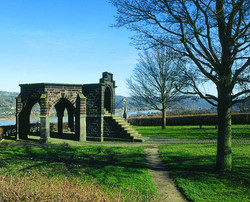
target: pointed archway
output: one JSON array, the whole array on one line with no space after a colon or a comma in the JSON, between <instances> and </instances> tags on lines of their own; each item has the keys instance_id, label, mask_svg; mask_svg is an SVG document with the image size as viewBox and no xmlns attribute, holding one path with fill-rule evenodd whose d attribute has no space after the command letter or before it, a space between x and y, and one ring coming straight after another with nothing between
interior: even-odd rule
<instances>
[{"instance_id":1,"label":"pointed archway","mask_svg":"<svg viewBox=\"0 0 250 202\"><path fill-rule=\"evenodd\" d=\"M75 109L72 103L68 100L64 98L61 98L54 106L56 110L57 114L58 121L57 123L57 127L58 135L62 135L63 133L63 129L64 127L63 122L63 118L65 114L65 110L67 113L68 119L67 124L67 128L69 128L71 133L75 131L75 125L74 121L75 113Z\"/></svg>"},{"instance_id":2,"label":"pointed archway","mask_svg":"<svg viewBox=\"0 0 250 202\"><path fill-rule=\"evenodd\" d=\"M104 108L109 112L111 112L112 106L112 99L111 94L112 96L111 91L109 87L106 87L104 94Z\"/></svg>"}]
</instances>

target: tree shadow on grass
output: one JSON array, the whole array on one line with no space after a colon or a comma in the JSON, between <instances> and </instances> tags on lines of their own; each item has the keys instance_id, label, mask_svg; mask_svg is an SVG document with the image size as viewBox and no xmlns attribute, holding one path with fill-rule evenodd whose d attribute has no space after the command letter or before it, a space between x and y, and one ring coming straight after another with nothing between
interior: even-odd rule
<instances>
[{"instance_id":1,"label":"tree shadow on grass","mask_svg":"<svg viewBox=\"0 0 250 202\"><path fill-rule=\"evenodd\" d=\"M132 151L128 148L113 147L97 146L75 147L67 147L65 146L61 147L54 147L34 148L30 147L14 148L7 147L0 153L4 160L4 163L0 164L1 167L13 167L14 169L16 163L21 163L25 162L23 166L17 170L21 173L43 170L50 176L59 175L66 175L81 176L84 174L91 178L102 178L100 181L104 180L105 184L105 174L108 178L112 172L112 176L118 178L126 176L139 174L143 173L143 168L147 168L147 166L143 152L139 152L135 150Z\"/></svg>"},{"instance_id":2,"label":"tree shadow on grass","mask_svg":"<svg viewBox=\"0 0 250 202\"><path fill-rule=\"evenodd\" d=\"M167 157L162 157L165 159L164 162L168 171L169 171L171 176L175 179L183 179L187 180L192 183L207 184L211 184L212 187L214 183L222 183L226 186L231 187L237 187L241 186L245 189L248 189L250 185L249 178L250 168L243 164L233 167L232 171L220 172L216 170L215 165L216 160L214 155L196 156L188 155L181 152L175 152L175 154L167 155ZM247 161L245 157L235 157L235 161Z\"/></svg>"}]
</instances>

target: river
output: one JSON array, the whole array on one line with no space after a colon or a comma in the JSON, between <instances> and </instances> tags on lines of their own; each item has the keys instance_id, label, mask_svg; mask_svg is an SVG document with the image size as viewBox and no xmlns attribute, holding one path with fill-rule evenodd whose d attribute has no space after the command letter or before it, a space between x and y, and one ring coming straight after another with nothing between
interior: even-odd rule
<instances>
[{"instance_id":1,"label":"river","mask_svg":"<svg viewBox=\"0 0 250 202\"><path fill-rule=\"evenodd\" d=\"M16 120L15 119L12 119L8 120L0 120L0 126L13 125L17 124L16 123ZM57 122L57 118L56 117L52 117L51 119L50 117L50 122L52 123ZM31 123L37 123L39 120L39 118L34 118L36 119L31 119ZM65 122L67 121L67 117L64 117L63 120Z\"/></svg>"},{"instance_id":2,"label":"river","mask_svg":"<svg viewBox=\"0 0 250 202\"><path fill-rule=\"evenodd\" d=\"M151 114L156 113L161 111L155 110L147 110L145 111L129 111L128 113L128 117L136 116L135 115L139 116L143 115L142 116L146 115L149 116ZM13 125L17 124L15 119L10 119L8 120L0 120L0 126ZM31 123L37 123L39 120L39 118L32 118L31 121ZM53 122L57 122L57 117L51 117L50 120L50 122L55 123ZM67 117L63 117L63 121L66 122L68 121L68 118ZM114 115L118 116L122 116L122 113L117 113Z\"/></svg>"}]
</instances>

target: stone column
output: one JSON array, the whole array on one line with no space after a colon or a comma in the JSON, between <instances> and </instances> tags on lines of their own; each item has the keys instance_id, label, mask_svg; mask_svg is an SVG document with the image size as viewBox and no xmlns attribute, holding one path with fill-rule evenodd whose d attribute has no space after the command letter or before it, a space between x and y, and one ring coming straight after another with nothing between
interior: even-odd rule
<instances>
[{"instance_id":1,"label":"stone column","mask_svg":"<svg viewBox=\"0 0 250 202\"><path fill-rule=\"evenodd\" d=\"M104 116L105 115L101 114L100 123L100 139L102 143L104 140Z\"/></svg>"},{"instance_id":2,"label":"stone column","mask_svg":"<svg viewBox=\"0 0 250 202\"><path fill-rule=\"evenodd\" d=\"M26 139L28 138L27 134L28 135L30 127L29 119L29 115L30 111L29 107L26 106L24 109L23 104L23 102L20 96L16 100L16 124L17 134L16 139Z\"/></svg>"},{"instance_id":3,"label":"stone column","mask_svg":"<svg viewBox=\"0 0 250 202\"><path fill-rule=\"evenodd\" d=\"M20 136L20 112L22 111L22 107L23 107L21 98L18 96L16 99L16 140L19 140Z\"/></svg>"},{"instance_id":4,"label":"stone column","mask_svg":"<svg viewBox=\"0 0 250 202\"><path fill-rule=\"evenodd\" d=\"M61 113L62 112L58 113L57 112L58 122L58 134L61 135L63 134L63 112Z\"/></svg>"},{"instance_id":5,"label":"stone column","mask_svg":"<svg viewBox=\"0 0 250 202\"><path fill-rule=\"evenodd\" d=\"M49 114L48 103L46 94L42 94L40 100L40 108L41 106L40 113L40 142L47 142L49 140L50 134L50 123Z\"/></svg>"},{"instance_id":6,"label":"stone column","mask_svg":"<svg viewBox=\"0 0 250 202\"><path fill-rule=\"evenodd\" d=\"M72 111L68 110L68 127L69 127L71 132L74 132L74 115Z\"/></svg>"},{"instance_id":7,"label":"stone column","mask_svg":"<svg viewBox=\"0 0 250 202\"><path fill-rule=\"evenodd\" d=\"M40 118L40 142L47 142L49 140L50 134L50 123L49 116L47 115L41 115Z\"/></svg>"},{"instance_id":8,"label":"stone column","mask_svg":"<svg viewBox=\"0 0 250 202\"><path fill-rule=\"evenodd\" d=\"M79 141L86 141L87 136L86 133L86 97L81 93L79 93L77 97L76 104L76 134L79 135Z\"/></svg>"}]
</instances>

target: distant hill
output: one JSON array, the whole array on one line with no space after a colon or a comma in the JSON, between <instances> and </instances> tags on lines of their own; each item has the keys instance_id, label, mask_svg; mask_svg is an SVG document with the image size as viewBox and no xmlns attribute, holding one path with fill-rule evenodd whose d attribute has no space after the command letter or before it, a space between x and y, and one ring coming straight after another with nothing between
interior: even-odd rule
<instances>
[{"instance_id":1,"label":"distant hill","mask_svg":"<svg viewBox=\"0 0 250 202\"><path fill-rule=\"evenodd\" d=\"M176 109L179 108L184 109L186 108L194 110L205 109L213 109L213 106L207 102L205 100L195 96L185 96L185 97L177 102L168 104L168 108L172 109ZM148 109L141 105L135 104L131 97L126 97L127 103L128 108L131 109L143 110L146 109ZM123 108L123 98L125 97L117 95L119 96L115 96L115 105L116 109L120 109Z\"/></svg>"},{"instance_id":2,"label":"distant hill","mask_svg":"<svg viewBox=\"0 0 250 202\"><path fill-rule=\"evenodd\" d=\"M0 91L0 108L7 107L15 107L16 99L16 98L18 95L18 93L12 92L10 92Z\"/></svg>"},{"instance_id":3,"label":"distant hill","mask_svg":"<svg viewBox=\"0 0 250 202\"><path fill-rule=\"evenodd\" d=\"M126 97L118 95L116 95L115 98L115 108L118 109L123 109L124 105L124 101L123 103L124 98L126 99L127 107L130 110L141 110L148 109L144 107L144 106L136 104L132 99L131 97Z\"/></svg>"},{"instance_id":4,"label":"distant hill","mask_svg":"<svg viewBox=\"0 0 250 202\"><path fill-rule=\"evenodd\" d=\"M186 96L181 100L175 103L170 104L168 107L168 111L177 112L183 112L188 113L192 111L211 112L215 112L216 108L205 101L205 100L195 96ZM19 94L16 92L12 92L0 91L0 118L2 117L6 117L13 116L15 115L16 107L16 98ZM126 97L127 105L127 109L130 111L148 110L148 109L141 105L135 104L132 99L131 97ZM250 110L250 101L249 99L246 103L242 104L238 104L233 107L233 111L236 112L249 112ZM123 109L124 105L123 101L124 97L125 96L116 95L115 98L115 108L118 109Z\"/></svg>"},{"instance_id":5,"label":"distant hill","mask_svg":"<svg viewBox=\"0 0 250 202\"><path fill-rule=\"evenodd\" d=\"M177 111L181 111L187 113L194 111L192 112L199 112L197 111L204 112L216 112L216 107L208 103L207 101L196 96L183 96L183 99L180 100L174 103L167 103L167 110L171 112ZM150 108L145 108L144 106L140 105L134 103L131 97L126 97L127 103L127 109L131 111L132 110L147 110ZM236 112L249 112L250 110L250 100L249 100L245 103L233 105L233 111ZM124 97L122 96L116 96L115 107L117 109L121 109L125 106L124 105L122 101Z\"/></svg>"},{"instance_id":6,"label":"distant hill","mask_svg":"<svg viewBox=\"0 0 250 202\"><path fill-rule=\"evenodd\" d=\"M7 117L14 116L15 114L16 98L18 95L18 93L12 92L10 92L0 91L0 117Z\"/></svg>"}]
</instances>

